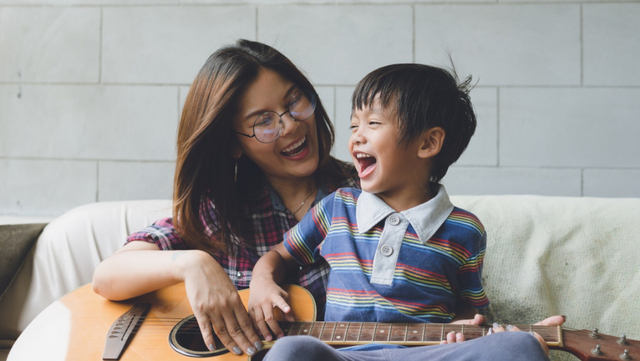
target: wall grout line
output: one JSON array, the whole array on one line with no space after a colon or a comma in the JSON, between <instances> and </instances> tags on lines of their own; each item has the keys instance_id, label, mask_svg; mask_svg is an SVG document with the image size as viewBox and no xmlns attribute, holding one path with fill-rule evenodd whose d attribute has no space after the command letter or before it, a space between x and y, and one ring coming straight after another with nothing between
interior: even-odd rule
<instances>
[{"instance_id":1,"label":"wall grout line","mask_svg":"<svg viewBox=\"0 0 640 361\"><path fill-rule=\"evenodd\" d=\"M500 129L501 121L500 123L501 118L500 95L500 87L497 87L496 90L496 146L496 166L500 168L500 133L501 127Z\"/></svg>"},{"instance_id":2,"label":"wall grout line","mask_svg":"<svg viewBox=\"0 0 640 361\"><path fill-rule=\"evenodd\" d=\"M98 84L102 84L102 75L103 53L103 44L104 32L103 28L104 24L104 8L100 6L100 13L99 36L100 36L99 43L99 49L98 70L99 70L98 77Z\"/></svg>"},{"instance_id":3,"label":"wall grout line","mask_svg":"<svg viewBox=\"0 0 640 361\"><path fill-rule=\"evenodd\" d=\"M584 86L584 25L583 4L580 4L580 14L579 12L580 18L580 83L583 88Z\"/></svg>"},{"instance_id":4,"label":"wall grout line","mask_svg":"<svg viewBox=\"0 0 640 361\"><path fill-rule=\"evenodd\" d=\"M100 161L97 161L96 164L96 196L95 201L98 202L99 202L100 179Z\"/></svg>"}]
</instances>

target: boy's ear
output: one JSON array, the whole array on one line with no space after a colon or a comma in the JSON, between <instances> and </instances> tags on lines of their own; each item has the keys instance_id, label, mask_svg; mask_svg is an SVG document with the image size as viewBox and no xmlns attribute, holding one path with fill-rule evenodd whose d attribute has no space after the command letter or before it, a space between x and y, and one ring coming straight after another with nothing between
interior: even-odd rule
<instances>
[{"instance_id":1,"label":"boy's ear","mask_svg":"<svg viewBox=\"0 0 640 361\"><path fill-rule=\"evenodd\" d=\"M425 159L433 157L441 151L445 137L445 131L440 127L434 127L425 131L420 138L420 146L418 150L418 157Z\"/></svg>"}]
</instances>

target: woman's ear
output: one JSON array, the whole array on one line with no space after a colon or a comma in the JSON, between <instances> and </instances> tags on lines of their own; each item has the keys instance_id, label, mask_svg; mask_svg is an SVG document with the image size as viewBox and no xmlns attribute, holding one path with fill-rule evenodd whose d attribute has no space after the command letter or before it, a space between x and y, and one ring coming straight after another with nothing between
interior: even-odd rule
<instances>
[{"instance_id":1,"label":"woman's ear","mask_svg":"<svg viewBox=\"0 0 640 361\"><path fill-rule=\"evenodd\" d=\"M238 145L234 147L236 148L232 151L232 158L236 159L236 160L240 158L242 156L243 152L240 146Z\"/></svg>"},{"instance_id":2,"label":"woman's ear","mask_svg":"<svg viewBox=\"0 0 640 361\"><path fill-rule=\"evenodd\" d=\"M440 127L434 127L425 131L420 138L420 146L418 150L418 157L425 159L434 157L436 155L441 151L445 137L445 131Z\"/></svg>"}]
</instances>

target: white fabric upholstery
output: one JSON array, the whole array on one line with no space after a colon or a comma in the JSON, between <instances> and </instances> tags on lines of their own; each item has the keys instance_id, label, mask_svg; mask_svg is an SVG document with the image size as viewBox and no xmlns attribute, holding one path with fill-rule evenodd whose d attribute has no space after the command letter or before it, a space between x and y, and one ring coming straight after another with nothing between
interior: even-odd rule
<instances>
[{"instance_id":1,"label":"white fabric upholstery","mask_svg":"<svg viewBox=\"0 0 640 361\"><path fill-rule=\"evenodd\" d=\"M568 315L567 326L574 328L599 328L602 332L618 336L624 333L631 339L640 339L640 268L638 261L640 254L640 199L569 198L532 196L451 196L453 204L477 214L489 234L483 278L487 295L492 303L489 310L492 319L506 323L531 323L553 314ZM121 247L127 235L148 225L157 219L171 214L170 201L166 200L92 203L70 211L49 224L40 237L30 259L0 304L0 336L20 332L42 310L55 300L91 280L94 269L100 261Z\"/></svg>"},{"instance_id":2,"label":"white fabric upholstery","mask_svg":"<svg viewBox=\"0 0 640 361\"><path fill-rule=\"evenodd\" d=\"M568 316L567 326L580 329L598 328L601 332L618 336L624 334L633 339L640 339L640 268L638 260L640 256L640 199L572 198L532 196L489 196L467 197L452 197L453 203L476 214L483 223L489 235L482 282L492 303L489 310L496 321L508 323L533 323L555 313Z\"/></svg>"},{"instance_id":3,"label":"white fabric upholstery","mask_svg":"<svg viewBox=\"0 0 640 361\"><path fill-rule=\"evenodd\" d=\"M54 301L84 284L91 282L94 269L101 261L122 246L128 234L141 229L157 219L171 215L171 202L167 200L147 200L145 201L110 202L89 204L71 210L48 224L40 236L34 248L0 304L0 335L17 335L45 308Z\"/></svg>"}]
</instances>

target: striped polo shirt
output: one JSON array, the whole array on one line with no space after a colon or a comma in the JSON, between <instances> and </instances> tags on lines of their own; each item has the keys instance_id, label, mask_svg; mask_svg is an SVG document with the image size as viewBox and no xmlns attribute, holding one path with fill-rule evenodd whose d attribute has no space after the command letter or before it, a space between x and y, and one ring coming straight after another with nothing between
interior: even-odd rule
<instances>
[{"instance_id":1,"label":"striped polo shirt","mask_svg":"<svg viewBox=\"0 0 640 361\"><path fill-rule=\"evenodd\" d=\"M322 200L292 229L284 235L284 245L296 261L302 265L311 264L324 257L331 267L328 284L325 321L407 322L449 322L455 317L456 307L464 305L478 309L486 307L489 303L481 283L481 274L486 244L486 236L483 226L473 214L453 206L443 186L439 185L437 195L426 203L398 213L374 194L351 188L342 188Z\"/></svg>"}]
</instances>

